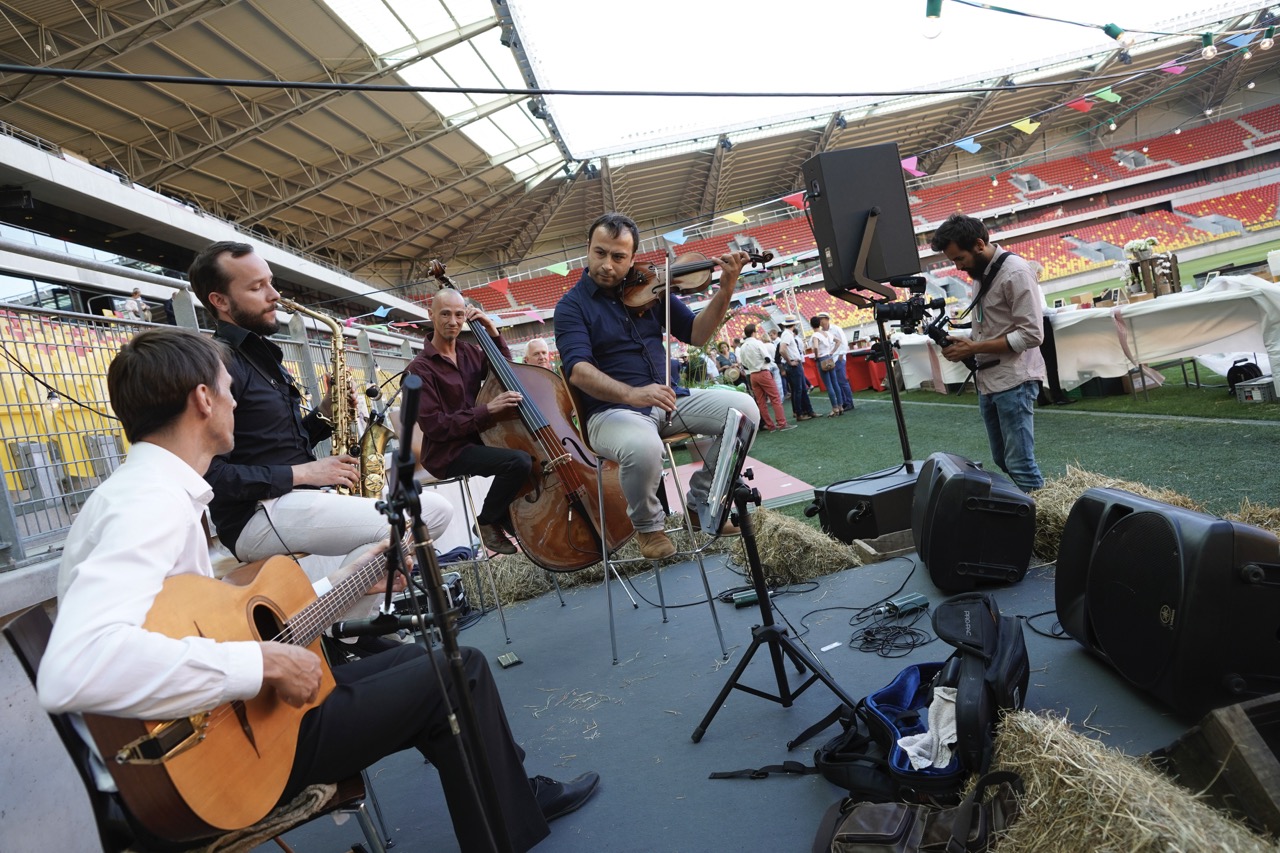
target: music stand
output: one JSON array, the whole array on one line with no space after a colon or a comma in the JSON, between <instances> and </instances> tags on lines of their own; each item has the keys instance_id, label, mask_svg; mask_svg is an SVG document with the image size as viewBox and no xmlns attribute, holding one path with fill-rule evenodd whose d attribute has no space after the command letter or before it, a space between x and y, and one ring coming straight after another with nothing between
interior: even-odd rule
<instances>
[{"instance_id":1,"label":"music stand","mask_svg":"<svg viewBox=\"0 0 1280 853\"><path fill-rule=\"evenodd\" d=\"M704 533L715 538L728 520L733 507L733 485L740 477L755 431L750 421L738 409L729 409L724 427L714 476L709 489L706 503L696 508Z\"/></svg>"},{"instance_id":2,"label":"music stand","mask_svg":"<svg viewBox=\"0 0 1280 853\"><path fill-rule=\"evenodd\" d=\"M748 486L739 475L735 480L732 495L753 584L761 614L761 624L753 627L751 644L710 708L692 735L693 742L699 742L731 691L735 689L790 707L796 698L819 679L844 703L853 708L858 702L840 687L805 647L788 634L788 629L775 623L757 547L753 526L747 506L749 502L759 506L761 502L759 490ZM768 646L778 689L777 695L740 683L741 676L762 644ZM807 670L812 673L798 688L792 689L785 669L784 656L791 660L801 675ZM750 471L745 471L742 476L750 477Z\"/></svg>"}]
</instances>

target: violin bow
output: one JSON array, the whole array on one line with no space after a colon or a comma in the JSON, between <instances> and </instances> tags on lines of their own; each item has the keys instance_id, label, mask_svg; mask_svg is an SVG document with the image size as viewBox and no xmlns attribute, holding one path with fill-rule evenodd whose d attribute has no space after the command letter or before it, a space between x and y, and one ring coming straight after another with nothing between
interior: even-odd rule
<instances>
[{"instance_id":1,"label":"violin bow","mask_svg":"<svg viewBox=\"0 0 1280 853\"><path fill-rule=\"evenodd\" d=\"M670 329L671 317L671 270L674 252L670 244L668 242L664 262L664 305L665 314L663 334L664 338L666 373L666 383L668 387L672 386L671 366L672 362L671 337ZM666 426L670 426L673 419L674 411L668 411L666 415Z\"/></svg>"}]
</instances>

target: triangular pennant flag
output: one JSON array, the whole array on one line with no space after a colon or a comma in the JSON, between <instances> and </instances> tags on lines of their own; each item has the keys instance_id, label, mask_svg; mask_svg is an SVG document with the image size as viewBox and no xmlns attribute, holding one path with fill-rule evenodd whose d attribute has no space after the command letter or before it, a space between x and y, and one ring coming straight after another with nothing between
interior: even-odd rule
<instances>
[{"instance_id":1,"label":"triangular pennant flag","mask_svg":"<svg viewBox=\"0 0 1280 853\"><path fill-rule=\"evenodd\" d=\"M1114 93L1110 87L1108 87L1093 93L1093 96L1105 101L1112 103L1120 103L1122 99L1120 95Z\"/></svg>"},{"instance_id":2,"label":"triangular pennant flag","mask_svg":"<svg viewBox=\"0 0 1280 853\"><path fill-rule=\"evenodd\" d=\"M567 276L569 269L567 262L560 262L544 268L551 272L563 276Z\"/></svg>"},{"instance_id":3,"label":"triangular pennant flag","mask_svg":"<svg viewBox=\"0 0 1280 853\"><path fill-rule=\"evenodd\" d=\"M1247 32L1232 37L1225 40L1225 43L1237 48L1243 48L1252 42L1257 34L1252 32Z\"/></svg>"},{"instance_id":4,"label":"triangular pennant flag","mask_svg":"<svg viewBox=\"0 0 1280 853\"><path fill-rule=\"evenodd\" d=\"M374 316L381 318L387 317L391 309L387 306L380 306L373 312L372 312Z\"/></svg>"},{"instance_id":5,"label":"triangular pennant flag","mask_svg":"<svg viewBox=\"0 0 1280 853\"><path fill-rule=\"evenodd\" d=\"M353 317L348 317L344 322L345 327L353 327L355 318Z\"/></svg>"},{"instance_id":6,"label":"triangular pennant flag","mask_svg":"<svg viewBox=\"0 0 1280 853\"><path fill-rule=\"evenodd\" d=\"M903 169L914 176L919 177L925 176L926 172L922 171L917 168L918 160L918 156L911 156L901 160L901 165Z\"/></svg>"},{"instance_id":7,"label":"triangular pennant flag","mask_svg":"<svg viewBox=\"0 0 1280 853\"><path fill-rule=\"evenodd\" d=\"M675 245L681 245L685 242L683 229L678 229L661 235L668 243Z\"/></svg>"},{"instance_id":8,"label":"triangular pennant flag","mask_svg":"<svg viewBox=\"0 0 1280 853\"><path fill-rule=\"evenodd\" d=\"M766 281L765 284L766 289L771 299L776 299L776 295L774 286L771 281Z\"/></svg>"},{"instance_id":9,"label":"triangular pennant flag","mask_svg":"<svg viewBox=\"0 0 1280 853\"><path fill-rule=\"evenodd\" d=\"M537 311L531 309L524 311L525 315L530 317L540 323L544 323L545 322L541 316Z\"/></svg>"},{"instance_id":10,"label":"triangular pennant flag","mask_svg":"<svg viewBox=\"0 0 1280 853\"><path fill-rule=\"evenodd\" d=\"M793 207L800 209L804 209L804 199L805 193L801 191L783 197L782 201Z\"/></svg>"},{"instance_id":11,"label":"triangular pennant flag","mask_svg":"<svg viewBox=\"0 0 1280 853\"><path fill-rule=\"evenodd\" d=\"M507 294L509 289L509 278L502 278L489 282L487 286L503 294Z\"/></svg>"},{"instance_id":12,"label":"triangular pennant flag","mask_svg":"<svg viewBox=\"0 0 1280 853\"><path fill-rule=\"evenodd\" d=\"M1092 103L1082 98L1066 103L1066 107L1085 113L1091 111Z\"/></svg>"},{"instance_id":13,"label":"triangular pennant flag","mask_svg":"<svg viewBox=\"0 0 1280 853\"><path fill-rule=\"evenodd\" d=\"M1171 60L1159 66L1159 70L1176 75L1181 74L1186 70L1186 66L1176 64Z\"/></svg>"},{"instance_id":14,"label":"triangular pennant flag","mask_svg":"<svg viewBox=\"0 0 1280 853\"><path fill-rule=\"evenodd\" d=\"M972 136L958 141L954 144L959 148L969 153L974 154L981 150L982 147Z\"/></svg>"},{"instance_id":15,"label":"triangular pennant flag","mask_svg":"<svg viewBox=\"0 0 1280 853\"><path fill-rule=\"evenodd\" d=\"M1012 123L1011 126L1029 135L1033 133L1041 125L1029 117L1020 121Z\"/></svg>"},{"instance_id":16,"label":"triangular pennant flag","mask_svg":"<svg viewBox=\"0 0 1280 853\"><path fill-rule=\"evenodd\" d=\"M735 224L740 225L746 222L748 218L745 214L739 211L733 213L725 214L720 218L722 218Z\"/></svg>"}]
</instances>

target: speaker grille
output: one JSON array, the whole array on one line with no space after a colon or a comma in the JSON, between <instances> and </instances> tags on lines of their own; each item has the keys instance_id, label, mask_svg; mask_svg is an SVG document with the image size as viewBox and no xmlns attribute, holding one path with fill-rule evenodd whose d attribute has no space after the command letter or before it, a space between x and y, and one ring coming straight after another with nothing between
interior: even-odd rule
<instances>
[{"instance_id":1,"label":"speaker grille","mask_svg":"<svg viewBox=\"0 0 1280 853\"><path fill-rule=\"evenodd\" d=\"M1183 575L1179 539L1176 528L1163 514L1152 512L1139 512L1121 518L1104 535L1098 545L1089 575L1087 595L1088 610L1099 648L1125 677L1139 686L1150 688L1159 680L1174 655L1178 618L1183 602Z\"/></svg>"}]
</instances>

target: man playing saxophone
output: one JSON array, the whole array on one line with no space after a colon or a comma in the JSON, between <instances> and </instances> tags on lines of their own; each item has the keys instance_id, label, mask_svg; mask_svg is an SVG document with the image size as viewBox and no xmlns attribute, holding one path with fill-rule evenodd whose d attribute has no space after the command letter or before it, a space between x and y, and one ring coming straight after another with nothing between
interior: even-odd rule
<instances>
[{"instance_id":1,"label":"man playing saxophone","mask_svg":"<svg viewBox=\"0 0 1280 853\"><path fill-rule=\"evenodd\" d=\"M375 508L376 498L360 497L360 460L345 452L317 459L312 447L332 434L333 390L317 407L303 414L303 395L283 363L283 351L268 338L279 330L276 315L279 298L268 263L247 244L227 241L211 244L196 257L187 274L196 295L217 320L215 337L228 345L233 357L230 369L235 407L235 449L212 460L205 477L215 492L209 510L221 541L240 561L253 561L277 554L301 553L344 556L344 566L372 544L388 540L390 530L385 516ZM433 539L448 526L454 509L445 498L432 494L421 495L423 519ZM350 496L321 489L338 486L352 491ZM351 391L334 383L339 394Z\"/></svg>"}]
</instances>

